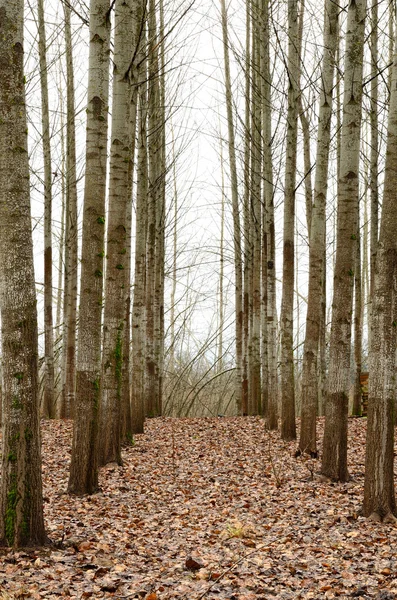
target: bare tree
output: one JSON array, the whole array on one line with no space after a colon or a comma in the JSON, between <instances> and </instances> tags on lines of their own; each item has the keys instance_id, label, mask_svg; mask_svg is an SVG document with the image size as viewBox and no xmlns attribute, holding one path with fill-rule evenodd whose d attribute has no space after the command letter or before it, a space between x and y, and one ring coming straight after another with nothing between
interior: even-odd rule
<instances>
[{"instance_id":1,"label":"bare tree","mask_svg":"<svg viewBox=\"0 0 397 600\"><path fill-rule=\"evenodd\" d=\"M51 418L55 416L54 356L53 329L53 316L52 297L53 293L52 280L52 170L50 132L49 105L47 64L47 49L43 0L38 0L37 6L38 12L39 55L41 91L42 127L44 166L44 293L44 319L45 341L44 347L45 363L44 397L43 410L45 415Z\"/></svg>"},{"instance_id":2,"label":"bare tree","mask_svg":"<svg viewBox=\"0 0 397 600\"><path fill-rule=\"evenodd\" d=\"M351 344L352 308L355 261L358 243L357 237L359 195L359 169L362 89L364 32L365 24L366 0L350 0L347 21L345 59L345 78L343 108L343 117L341 141L340 174L338 189L337 241L335 269L328 383L323 450L322 473L334 480L346 481L349 476L347 464L347 429Z\"/></svg>"},{"instance_id":3,"label":"bare tree","mask_svg":"<svg viewBox=\"0 0 397 600\"><path fill-rule=\"evenodd\" d=\"M86 175L85 180L80 300L75 413L71 465L68 489L69 493L80 495L95 492L98 486L98 417L101 383L101 352L102 332L101 321L102 309L105 214L109 77L109 57L110 29L109 0L90 0L90 41L86 144Z\"/></svg>"},{"instance_id":4,"label":"bare tree","mask_svg":"<svg viewBox=\"0 0 397 600\"><path fill-rule=\"evenodd\" d=\"M397 184L397 52L395 51L393 64L386 158L382 214L379 241L377 252L372 313L372 335L370 351L370 365L366 457L363 514L376 521L396 521L396 507L394 485L394 407L396 356L396 300L397 262L397 242L396 238L397 216L395 208L395 192Z\"/></svg>"},{"instance_id":5,"label":"bare tree","mask_svg":"<svg viewBox=\"0 0 397 600\"><path fill-rule=\"evenodd\" d=\"M23 48L24 0L0 0L0 236L0 298L2 329L3 431L0 500L0 541L9 547L42 545L45 541L42 492L38 382L38 336L30 204L29 172Z\"/></svg>"},{"instance_id":6,"label":"bare tree","mask_svg":"<svg viewBox=\"0 0 397 600\"><path fill-rule=\"evenodd\" d=\"M288 0L288 102L285 177L284 206L283 263L283 286L280 322L281 326L281 435L284 440L296 439L295 406L294 364L293 349L293 313L294 291L294 242L295 220L295 196L297 153L298 117L300 86L300 51L301 41L299 37L298 0ZM303 18L303 11L299 17Z\"/></svg>"},{"instance_id":7,"label":"bare tree","mask_svg":"<svg viewBox=\"0 0 397 600\"><path fill-rule=\"evenodd\" d=\"M301 423L299 446L300 452L316 453L316 417L319 392L318 387L318 355L323 313L323 282L325 278L325 262L326 202L328 182L329 154L331 125L336 47L338 38L338 6L331 0L326 0L325 5L324 34L324 51L322 67L320 106L319 112L315 178L314 189L314 198L310 223L309 267L309 286L302 374L302 390Z\"/></svg>"}]
</instances>

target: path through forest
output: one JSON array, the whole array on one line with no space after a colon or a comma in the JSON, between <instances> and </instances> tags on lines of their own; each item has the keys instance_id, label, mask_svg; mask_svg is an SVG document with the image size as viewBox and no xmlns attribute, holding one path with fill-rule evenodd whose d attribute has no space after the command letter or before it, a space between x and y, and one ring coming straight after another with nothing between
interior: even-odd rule
<instances>
[{"instance_id":1,"label":"path through forest","mask_svg":"<svg viewBox=\"0 0 397 600\"><path fill-rule=\"evenodd\" d=\"M281 442L277 433L267 433L260 418L160 419L146 421L146 434L136 437L136 444L123 450L123 467L110 465L101 471L101 492L91 497L76 498L65 495L70 457L71 421L43 421L44 489L47 532L60 546L36 551L2 551L0 557L0 599L100 598L162 600L173 598L190 600L207 599L249 600L275 598L376 598L386 600L397 598L397 529L389 525L373 524L358 515L362 498L364 464L365 419L349 420L350 446L349 457L352 481L346 484L331 484L319 480L315 473L319 468L318 461L294 458L296 444ZM319 435L321 440L323 419L319 419Z\"/></svg>"}]
</instances>

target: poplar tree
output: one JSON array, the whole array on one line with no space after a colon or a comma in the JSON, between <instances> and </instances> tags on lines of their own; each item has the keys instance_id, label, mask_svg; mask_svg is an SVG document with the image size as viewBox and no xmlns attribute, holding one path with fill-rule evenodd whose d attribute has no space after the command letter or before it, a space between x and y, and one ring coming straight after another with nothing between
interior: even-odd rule
<instances>
[{"instance_id":1,"label":"poplar tree","mask_svg":"<svg viewBox=\"0 0 397 600\"><path fill-rule=\"evenodd\" d=\"M381 225L376 260L372 312L372 329L370 355L368 411L363 515L375 521L395 522L397 514L394 486L394 415L395 393L397 301L396 295L397 273L397 241L396 237L397 219L396 203L397 169L397 51L395 50L392 73L391 93L389 114L384 186Z\"/></svg>"},{"instance_id":2,"label":"poplar tree","mask_svg":"<svg viewBox=\"0 0 397 600\"><path fill-rule=\"evenodd\" d=\"M98 417L101 383L101 367L103 268L105 252L104 244L108 114L110 25L109 0L90 0L90 15L89 79L88 84L86 142L86 170L84 196L81 273L76 391L71 465L68 489L69 493L80 495L96 492L98 485Z\"/></svg>"},{"instance_id":3,"label":"poplar tree","mask_svg":"<svg viewBox=\"0 0 397 600\"><path fill-rule=\"evenodd\" d=\"M333 0L326 0L325 5L324 30L324 51L322 67L320 103L318 125L315 180L314 185L314 199L310 223L309 268L309 285L302 373L302 390L301 423L299 446L300 452L316 453L316 420L319 391L318 368L321 327L323 308L323 283L325 276L325 259L326 205L328 181L329 156L335 61L336 48L338 37L338 7Z\"/></svg>"},{"instance_id":4,"label":"poplar tree","mask_svg":"<svg viewBox=\"0 0 397 600\"><path fill-rule=\"evenodd\" d=\"M333 480L346 481L349 477L347 462L347 443L348 397L350 385L350 365L354 275L356 255L358 244L357 236L359 195L359 170L364 36L366 9L366 0L350 0L348 9L345 54L345 73L341 143L341 150L339 167L340 173L338 187L336 260L335 264L328 383L327 392L322 467L322 473Z\"/></svg>"},{"instance_id":5,"label":"poplar tree","mask_svg":"<svg viewBox=\"0 0 397 600\"><path fill-rule=\"evenodd\" d=\"M0 0L0 300L2 329L3 431L0 500L0 543L13 547L40 545L45 542L42 491L39 411L38 367L38 335L30 204L29 167L28 157L23 44L24 0Z\"/></svg>"}]
</instances>

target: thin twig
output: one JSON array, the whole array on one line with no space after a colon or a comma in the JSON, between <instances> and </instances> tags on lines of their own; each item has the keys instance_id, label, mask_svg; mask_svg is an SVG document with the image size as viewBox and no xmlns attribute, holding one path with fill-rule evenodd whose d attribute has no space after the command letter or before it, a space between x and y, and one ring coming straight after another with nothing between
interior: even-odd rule
<instances>
[{"instance_id":1,"label":"thin twig","mask_svg":"<svg viewBox=\"0 0 397 600\"><path fill-rule=\"evenodd\" d=\"M247 558L256 552L265 548L277 541L277 538L265 544L263 544L251 551L247 553L239 559L223 572L196 600L200 600L205 597L208 592L227 574L230 572L238 565Z\"/></svg>"}]
</instances>

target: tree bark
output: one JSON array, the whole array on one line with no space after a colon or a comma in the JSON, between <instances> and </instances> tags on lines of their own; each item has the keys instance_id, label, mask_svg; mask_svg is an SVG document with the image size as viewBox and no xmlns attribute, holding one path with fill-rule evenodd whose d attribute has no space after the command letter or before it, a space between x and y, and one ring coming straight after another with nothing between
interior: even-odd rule
<instances>
[{"instance_id":1,"label":"tree bark","mask_svg":"<svg viewBox=\"0 0 397 600\"><path fill-rule=\"evenodd\" d=\"M44 526L42 493L38 379L38 334L30 206L29 169L27 138L27 126L23 61L24 0L0 0L0 298L2 329L3 403L2 460L2 473L0 493L0 543L14 547L42 545L46 539Z\"/></svg>"},{"instance_id":2,"label":"tree bark","mask_svg":"<svg viewBox=\"0 0 397 600\"><path fill-rule=\"evenodd\" d=\"M362 290L361 248L360 229L360 217L358 213L358 219L357 238L358 244L356 256L356 263L354 277L354 363L354 390L352 412L354 416L361 416L361 404L362 400L361 391L361 384L362 346L362 327L363 327L362 312L363 305Z\"/></svg>"},{"instance_id":3,"label":"tree bark","mask_svg":"<svg viewBox=\"0 0 397 600\"><path fill-rule=\"evenodd\" d=\"M127 247L127 215L131 208L131 187L130 180L132 173L132 137L135 136L136 115L130 115L130 109L136 106L131 102L128 72L137 41L135 37L136 29L134 18L135 0L117 0L115 6L114 68L113 85L112 121L109 178L109 197L107 231L105 293L104 308L102 368L102 390L100 408L100 429L99 464L103 465L113 461L121 465L121 426L123 387L130 383L123 380L123 366L125 350L124 344L125 338L127 289L130 285L130 278Z\"/></svg>"},{"instance_id":4,"label":"tree bark","mask_svg":"<svg viewBox=\"0 0 397 600\"><path fill-rule=\"evenodd\" d=\"M74 412L76 377L76 337L77 315L77 269L78 251L77 192L76 159L75 118L74 79L71 26L71 10L69 5L64 4L67 77L67 142L66 165L66 191L65 264L64 287L64 329L63 352L63 383L61 417L72 417Z\"/></svg>"},{"instance_id":5,"label":"tree bark","mask_svg":"<svg viewBox=\"0 0 397 600\"><path fill-rule=\"evenodd\" d=\"M325 267L326 200L328 183L328 171L334 76L334 65L338 34L338 6L331 0L326 0L325 5L324 36L324 51L322 69L322 86L320 99L314 192L314 199L311 216L310 227L309 268L309 281L308 300L302 372L302 385L301 426L299 444L299 452L316 453L316 417L319 392L318 371L318 364L319 346L323 314Z\"/></svg>"},{"instance_id":6,"label":"tree bark","mask_svg":"<svg viewBox=\"0 0 397 600\"><path fill-rule=\"evenodd\" d=\"M272 132L271 128L272 114L270 59L269 8L269 0L263 0L262 9L262 33L261 38L263 58L262 75L262 110L263 132L263 166L265 218L264 231L266 238L266 251L263 247L262 262L263 276L264 280L263 285L266 290L266 334L267 356L267 375L264 375L264 383L267 383L267 393L263 405L267 426L271 430L277 429L278 423L278 384L277 361L277 321L276 298L276 265L274 207L274 194L272 145Z\"/></svg>"},{"instance_id":7,"label":"tree bark","mask_svg":"<svg viewBox=\"0 0 397 600\"><path fill-rule=\"evenodd\" d=\"M47 50L44 14L44 5L43 0L38 0L37 6L38 12L39 54L41 93L42 129L44 164L44 332L45 342L44 346L45 362L44 396L43 409L44 415L50 418L55 418L54 356L53 329L53 312L52 299L53 295L52 280L52 177L50 131L47 62Z\"/></svg>"},{"instance_id":8,"label":"tree bark","mask_svg":"<svg viewBox=\"0 0 397 600\"><path fill-rule=\"evenodd\" d=\"M366 4L366 0L350 0L347 21L345 60L345 76L341 151L337 217L337 244L335 269L329 369L322 465L322 473L333 480L346 481L349 477L347 462L347 436L348 398L350 383L350 367L352 311L355 260L357 249L357 238L359 187L358 175L359 171L363 60L363 52Z\"/></svg>"},{"instance_id":9,"label":"tree bark","mask_svg":"<svg viewBox=\"0 0 397 600\"><path fill-rule=\"evenodd\" d=\"M283 282L281 312L280 318L281 326L281 437L285 440L296 439L295 404L293 338L294 271L294 237L295 215L295 195L298 125L297 127L300 77L300 42L298 38L298 0L288 0L288 107L285 175L284 208L283 257Z\"/></svg>"},{"instance_id":10,"label":"tree bark","mask_svg":"<svg viewBox=\"0 0 397 600\"><path fill-rule=\"evenodd\" d=\"M225 75L225 91L228 129L229 162L230 168L232 201L233 223L234 253L235 287L235 324L236 346L236 376L235 399L238 413L241 411L242 385L243 329L243 316L242 293L243 287L242 272L241 238L240 213L238 195L238 187L236 158L235 135L233 121L233 110L232 93L230 69L229 48L226 7L225 0L221 0L222 35L223 43Z\"/></svg>"},{"instance_id":11,"label":"tree bark","mask_svg":"<svg viewBox=\"0 0 397 600\"><path fill-rule=\"evenodd\" d=\"M98 487L98 415L101 385L101 353L102 327L101 323L102 309L105 215L107 146L108 114L110 25L109 14L109 0L91 0L90 9L90 40L86 143L86 171L84 195L81 277L75 415L73 435L71 466L68 488L69 493L80 495L94 493Z\"/></svg>"},{"instance_id":12,"label":"tree bark","mask_svg":"<svg viewBox=\"0 0 397 600\"><path fill-rule=\"evenodd\" d=\"M134 433L143 433L145 413L145 346L146 316L145 294L146 288L146 251L147 229L147 197L148 175L147 146L147 94L146 69L143 65L142 70L143 82L139 89L137 171L136 220L135 243L135 261L133 295L132 324L132 375L133 379L132 394L132 428Z\"/></svg>"},{"instance_id":13,"label":"tree bark","mask_svg":"<svg viewBox=\"0 0 397 600\"><path fill-rule=\"evenodd\" d=\"M397 250L396 235L397 219L395 195L397 179L397 52L395 49L393 66L388 128L382 215L375 273L372 318L372 338L370 352L369 391L363 514L375 520L395 521L396 509L394 486L394 405L396 358L396 295L397 271Z\"/></svg>"}]
</instances>

